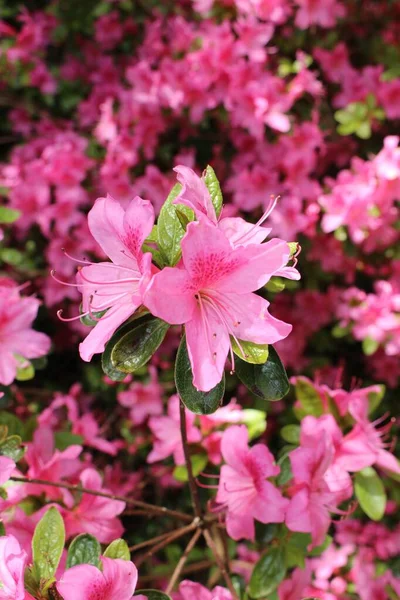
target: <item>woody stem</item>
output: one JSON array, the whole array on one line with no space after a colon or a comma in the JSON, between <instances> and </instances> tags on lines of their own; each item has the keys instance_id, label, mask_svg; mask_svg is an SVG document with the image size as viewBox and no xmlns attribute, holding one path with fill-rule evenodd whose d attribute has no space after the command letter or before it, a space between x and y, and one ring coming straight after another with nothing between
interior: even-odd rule
<instances>
[{"instance_id":1,"label":"woody stem","mask_svg":"<svg viewBox=\"0 0 400 600\"><path fill-rule=\"evenodd\" d=\"M224 562L219 553L212 536L209 530L205 529L203 532L204 537L214 557L223 578L232 596L232 600L239 600L238 596L234 587L231 579L226 569Z\"/></svg>"},{"instance_id":2,"label":"woody stem","mask_svg":"<svg viewBox=\"0 0 400 600\"><path fill-rule=\"evenodd\" d=\"M32 484L43 485L65 489L76 492L86 493L94 496L112 499L121 501L154 514L168 516L186 522L192 522L193 520L191 516L179 511L172 510L165 507L151 504L127 497L111 494L82 487L83 486L57 482L53 482L45 480L25 477L11 477L10 480L27 484Z\"/></svg>"}]
</instances>

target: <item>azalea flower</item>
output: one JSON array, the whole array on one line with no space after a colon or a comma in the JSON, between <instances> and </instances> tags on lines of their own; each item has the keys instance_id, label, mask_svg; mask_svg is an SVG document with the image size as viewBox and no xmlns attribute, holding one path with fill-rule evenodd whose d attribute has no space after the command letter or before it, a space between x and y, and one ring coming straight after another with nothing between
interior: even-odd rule
<instances>
[{"instance_id":1,"label":"azalea flower","mask_svg":"<svg viewBox=\"0 0 400 600\"><path fill-rule=\"evenodd\" d=\"M56 585L58 591L65 600L130 600L135 590L138 577L137 569L132 562L120 559L113 559L102 557L102 571L93 565L85 564L78 565L66 570Z\"/></svg>"},{"instance_id":2,"label":"azalea flower","mask_svg":"<svg viewBox=\"0 0 400 600\"><path fill-rule=\"evenodd\" d=\"M198 390L208 391L221 381L227 355L230 350L233 369L234 360L230 336L240 345L240 339L260 344L272 344L286 337L292 329L291 325L275 319L268 312L269 302L253 293L261 287L280 269L286 265L290 254L288 245L282 240L274 239L264 244L255 244L234 248L223 232L206 221L190 222L182 242L182 262L178 268L167 267L153 277L145 297L145 304L153 314L172 324L185 324L188 351L194 377L192 382Z\"/></svg>"},{"instance_id":3,"label":"azalea flower","mask_svg":"<svg viewBox=\"0 0 400 600\"><path fill-rule=\"evenodd\" d=\"M27 561L27 555L25 551L21 549L19 543L15 537L11 535L0 537L0 600L33 600L33 597L24 590L24 573Z\"/></svg>"},{"instance_id":4,"label":"azalea flower","mask_svg":"<svg viewBox=\"0 0 400 600\"><path fill-rule=\"evenodd\" d=\"M334 510L342 497L342 490L337 494L331 491L325 477L327 470L332 464L334 453L333 445L328 441L324 435L320 435L313 447L300 447L292 451L289 456L293 473L294 483L292 490L293 495L288 506L286 516L286 524L289 529L296 532L311 533L313 547L322 543L329 528L331 520L330 515L330 510Z\"/></svg>"},{"instance_id":5,"label":"azalea flower","mask_svg":"<svg viewBox=\"0 0 400 600\"><path fill-rule=\"evenodd\" d=\"M79 347L81 358L86 361L90 361L94 354L103 352L107 343L117 328L131 316L142 303L143 295L152 273L151 254L142 252L141 248L145 239L151 232L154 222L154 211L150 202L137 197L131 200L125 212L119 203L110 196L97 199L88 216L89 229L92 235L112 262L90 263L86 261L79 261L87 266L80 267L77 276L77 284L66 284L77 286L82 295L83 314L91 317L98 322ZM102 317L98 315L106 311Z\"/></svg>"},{"instance_id":6,"label":"azalea flower","mask_svg":"<svg viewBox=\"0 0 400 600\"><path fill-rule=\"evenodd\" d=\"M10 458L6 456L0 456L0 486L7 482L9 479L15 467L15 461Z\"/></svg>"},{"instance_id":7,"label":"azalea flower","mask_svg":"<svg viewBox=\"0 0 400 600\"><path fill-rule=\"evenodd\" d=\"M153 448L147 458L147 462L152 463L162 460L172 455L176 465L181 465L185 463L184 453L180 427L180 410L179 405L180 401L178 396L174 395L169 399L168 406L168 415L164 416L154 416L149 419L149 427L154 436L154 441ZM189 411L185 410L187 433L187 438L189 443L195 443L201 441L201 433L194 424L195 419L195 415Z\"/></svg>"},{"instance_id":8,"label":"azalea flower","mask_svg":"<svg viewBox=\"0 0 400 600\"><path fill-rule=\"evenodd\" d=\"M176 597L176 600L232 600L232 595L228 590L222 587L218 586L211 590L209 590L200 584L186 580L180 583L179 592Z\"/></svg>"},{"instance_id":9,"label":"azalea flower","mask_svg":"<svg viewBox=\"0 0 400 600\"><path fill-rule=\"evenodd\" d=\"M10 280L1 280L0 285L0 385L10 385L16 376L18 368L28 365L26 360L41 357L48 353L51 343L49 337L43 333L32 330L32 324L36 317L40 304L38 299L31 297L21 297L19 288Z\"/></svg>"},{"instance_id":10,"label":"azalea flower","mask_svg":"<svg viewBox=\"0 0 400 600\"><path fill-rule=\"evenodd\" d=\"M264 523L276 523L283 522L285 517L285 510L288 503L281 493L267 478L278 475L280 471L267 447L261 444L257 444L251 448L248 447L248 431L246 426L232 426L224 432L221 444L222 455L226 463L221 469L220 480L216 499L217 503L226 505L227 509L226 525L228 534L235 540L243 538L253 540L255 535L254 520Z\"/></svg>"},{"instance_id":11,"label":"azalea flower","mask_svg":"<svg viewBox=\"0 0 400 600\"><path fill-rule=\"evenodd\" d=\"M76 507L71 510L64 510L63 514L67 536L68 537L83 533L89 533L96 537L101 543L109 543L115 539L121 537L123 532L123 528L117 516L123 512L125 508L125 502L108 498L93 495L89 493L83 493L82 497ZM87 468L80 474L80 481L83 488L95 491L110 493L107 489L103 487L101 477L94 468Z\"/></svg>"}]
</instances>

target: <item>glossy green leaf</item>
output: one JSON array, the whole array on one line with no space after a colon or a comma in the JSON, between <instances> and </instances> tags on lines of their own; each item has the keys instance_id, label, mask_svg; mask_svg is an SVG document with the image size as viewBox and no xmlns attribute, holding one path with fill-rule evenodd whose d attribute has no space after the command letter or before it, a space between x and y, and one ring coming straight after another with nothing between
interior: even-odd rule
<instances>
[{"instance_id":1,"label":"glossy green leaf","mask_svg":"<svg viewBox=\"0 0 400 600\"><path fill-rule=\"evenodd\" d=\"M33 565L35 579L38 581L51 579L55 574L57 568L64 548L65 538L65 531L63 519L58 511L55 507L51 507L44 515L36 526L32 541Z\"/></svg>"},{"instance_id":2,"label":"glossy green leaf","mask_svg":"<svg viewBox=\"0 0 400 600\"><path fill-rule=\"evenodd\" d=\"M22 442L20 436L12 435L3 440L0 446L0 455L9 457L17 463L24 455L26 450L27 449L21 446Z\"/></svg>"},{"instance_id":3,"label":"glossy green leaf","mask_svg":"<svg viewBox=\"0 0 400 600\"><path fill-rule=\"evenodd\" d=\"M220 407L225 391L225 378L224 374L220 383L208 392L202 392L197 390L193 384L193 375L187 349L186 339L183 335L178 351L175 364L175 382L178 393L186 407L192 412L196 414L210 414L216 411Z\"/></svg>"},{"instance_id":4,"label":"glossy green leaf","mask_svg":"<svg viewBox=\"0 0 400 600\"><path fill-rule=\"evenodd\" d=\"M259 345L247 341L239 340L240 347L233 337L231 337L231 342L232 348L235 354L241 358L242 360L251 364L263 364L267 361L269 353L269 349L268 345Z\"/></svg>"},{"instance_id":5,"label":"glossy green leaf","mask_svg":"<svg viewBox=\"0 0 400 600\"><path fill-rule=\"evenodd\" d=\"M170 596L164 593L157 590L151 589L144 589L140 590L136 590L134 596L141 595L142 595L146 596L147 600L171 600Z\"/></svg>"},{"instance_id":6,"label":"glossy green leaf","mask_svg":"<svg viewBox=\"0 0 400 600\"><path fill-rule=\"evenodd\" d=\"M103 311L94 312L93 311L92 316L88 315L81 316L80 321L83 325L90 327L93 327L97 325L99 319L106 314L107 310ZM82 314L82 303L80 306L80 311Z\"/></svg>"},{"instance_id":7,"label":"glossy green leaf","mask_svg":"<svg viewBox=\"0 0 400 600\"><path fill-rule=\"evenodd\" d=\"M358 499L360 506L369 518L375 521L381 520L385 512L387 498L384 486L376 471L372 467L368 467L355 474L355 480L354 487L356 498Z\"/></svg>"},{"instance_id":8,"label":"glossy green leaf","mask_svg":"<svg viewBox=\"0 0 400 600\"><path fill-rule=\"evenodd\" d=\"M268 359L263 365L256 365L247 363L239 358L235 359L235 369L239 378L253 394L265 400L272 401L281 400L288 392L290 387L286 372L276 351L272 346L270 346Z\"/></svg>"},{"instance_id":9,"label":"glossy green leaf","mask_svg":"<svg viewBox=\"0 0 400 600\"><path fill-rule=\"evenodd\" d=\"M159 267L164 267L164 260L162 255L158 246L158 229L157 225L154 225L150 234L146 239L142 247L142 252L151 252L153 260Z\"/></svg>"},{"instance_id":10,"label":"glossy green leaf","mask_svg":"<svg viewBox=\"0 0 400 600\"><path fill-rule=\"evenodd\" d=\"M273 593L284 578L286 573L285 560L283 548L271 547L260 559L255 566L250 579L249 588L249 593L251 598L258 599L264 598Z\"/></svg>"},{"instance_id":11,"label":"glossy green leaf","mask_svg":"<svg viewBox=\"0 0 400 600\"><path fill-rule=\"evenodd\" d=\"M110 543L104 552L104 556L109 558L116 559L120 559L128 561L130 560L130 553L129 548L127 544L123 539L119 538Z\"/></svg>"},{"instance_id":12,"label":"glossy green leaf","mask_svg":"<svg viewBox=\"0 0 400 600\"><path fill-rule=\"evenodd\" d=\"M371 414L376 410L382 401L386 391L385 385L378 385L379 391L373 391L369 393L368 394L368 402L369 404L368 413Z\"/></svg>"},{"instance_id":13,"label":"glossy green leaf","mask_svg":"<svg viewBox=\"0 0 400 600\"><path fill-rule=\"evenodd\" d=\"M208 462L208 456L205 454L197 454L191 456L192 469L194 477L196 477L203 471L206 466ZM173 474L174 478L179 481L183 482L187 482L189 480L187 467L184 465L180 465L175 467Z\"/></svg>"},{"instance_id":14,"label":"glossy green leaf","mask_svg":"<svg viewBox=\"0 0 400 600\"><path fill-rule=\"evenodd\" d=\"M213 168L209 164L203 174L203 177L211 197L211 198L217 217L220 215L222 209L223 203L223 198L222 193L218 179Z\"/></svg>"},{"instance_id":15,"label":"glossy green leaf","mask_svg":"<svg viewBox=\"0 0 400 600\"><path fill-rule=\"evenodd\" d=\"M158 218L157 227L157 236L159 249L167 265L173 266L179 261L181 254L181 241L185 231L176 212L176 208L179 207L180 212L186 215L190 221L193 220L193 211L184 205L174 205L173 202L181 190L181 184L176 184L172 189L167 199L162 207Z\"/></svg>"},{"instance_id":16,"label":"glossy green leaf","mask_svg":"<svg viewBox=\"0 0 400 600\"><path fill-rule=\"evenodd\" d=\"M63 451L72 445L82 445L84 442L84 438L80 435L74 434L68 431L63 431L59 432L55 432L55 445L58 450Z\"/></svg>"},{"instance_id":17,"label":"glossy green leaf","mask_svg":"<svg viewBox=\"0 0 400 600\"><path fill-rule=\"evenodd\" d=\"M0 423L2 426L6 426L8 431L8 435L18 435L22 438L24 438L24 425L20 419L11 413L6 411L0 411Z\"/></svg>"},{"instance_id":18,"label":"glossy green leaf","mask_svg":"<svg viewBox=\"0 0 400 600\"><path fill-rule=\"evenodd\" d=\"M370 356L372 355L378 350L379 346L379 342L378 342L372 338L368 337L362 341L362 348L365 355Z\"/></svg>"},{"instance_id":19,"label":"glossy green leaf","mask_svg":"<svg viewBox=\"0 0 400 600\"><path fill-rule=\"evenodd\" d=\"M252 440L260 436L265 432L267 425L267 416L265 412L257 409L243 409L241 421L247 426L249 435L249 439Z\"/></svg>"},{"instance_id":20,"label":"glossy green leaf","mask_svg":"<svg viewBox=\"0 0 400 600\"><path fill-rule=\"evenodd\" d=\"M100 564L101 547L99 541L93 536L87 533L83 533L74 538L69 547L68 552L66 566L67 569L82 564L89 564L99 568L101 563Z\"/></svg>"},{"instance_id":21,"label":"glossy green leaf","mask_svg":"<svg viewBox=\"0 0 400 600\"><path fill-rule=\"evenodd\" d=\"M112 366L120 372L129 373L133 373L145 365L151 358L162 342L170 326L164 321L155 317L151 317L133 327L124 335L122 335L114 345L111 339L109 343L113 346L111 351L110 357Z\"/></svg>"}]
</instances>

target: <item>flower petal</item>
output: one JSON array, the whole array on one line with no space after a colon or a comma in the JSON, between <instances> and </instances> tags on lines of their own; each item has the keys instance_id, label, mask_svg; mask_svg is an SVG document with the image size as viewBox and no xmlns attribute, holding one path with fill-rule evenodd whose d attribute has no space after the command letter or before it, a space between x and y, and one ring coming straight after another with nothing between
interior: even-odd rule
<instances>
[{"instance_id":1,"label":"flower petal","mask_svg":"<svg viewBox=\"0 0 400 600\"><path fill-rule=\"evenodd\" d=\"M129 204L125 213L123 221L124 228L123 241L127 249L139 260L143 243L150 233L153 227L155 218L154 209L152 205L148 200L144 200L137 195Z\"/></svg>"},{"instance_id":2,"label":"flower petal","mask_svg":"<svg viewBox=\"0 0 400 600\"><path fill-rule=\"evenodd\" d=\"M196 306L193 289L190 278L184 270L177 268L166 267L154 276L145 294L144 301L145 306L150 310L152 314L171 324L181 324L185 323L191 319Z\"/></svg>"},{"instance_id":3,"label":"flower petal","mask_svg":"<svg viewBox=\"0 0 400 600\"><path fill-rule=\"evenodd\" d=\"M173 169L177 174L177 180L182 186L182 190L174 201L174 204L183 204L193 209L198 219L206 218L216 225L217 218L210 194L204 180L196 174L193 170L186 166L178 165Z\"/></svg>"}]
</instances>

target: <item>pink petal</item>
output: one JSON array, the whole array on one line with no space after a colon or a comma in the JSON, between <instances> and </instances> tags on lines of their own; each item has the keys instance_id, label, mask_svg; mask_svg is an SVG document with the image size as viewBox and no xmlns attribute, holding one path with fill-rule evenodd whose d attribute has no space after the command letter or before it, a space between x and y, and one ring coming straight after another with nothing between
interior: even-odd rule
<instances>
[{"instance_id":1,"label":"pink petal","mask_svg":"<svg viewBox=\"0 0 400 600\"><path fill-rule=\"evenodd\" d=\"M0 355L0 384L5 385L10 385L13 381L15 377L17 369L18 364L12 352L8 351L5 349L1 348Z\"/></svg>"},{"instance_id":2,"label":"pink petal","mask_svg":"<svg viewBox=\"0 0 400 600\"><path fill-rule=\"evenodd\" d=\"M130 561L118 559L112 559L104 557L102 558L103 570L103 575L106 581L110 584L112 592L110 595L110 599L114 600L130 600L135 590L138 577L137 567Z\"/></svg>"},{"instance_id":3,"label":"pink petal","mask_svg":"<svg viewBox=\"0 0 400 600\"><path fill-rule=\"evenodd\" d=\"M221 449L222 455L226 463L230 465L234 468L240 468L244 463L245 458L249 452L248 443L249 440L248 435L248 428L244 425L230 426L223 434L221 445Z\"/></svg>"},{"instance_id":4,"label":"pink petal","mask_svg":"<svg viewBox=\"0 0 400 600\"><path fill-rule=\"evenodd\" d=\"M7 482L9 479L15 467L15 463L11 458L4 456L0 456L0 486Z\"/></svg>"},{"instance_id":5,"label":"pink petal","mask_svg":"<svg viewBox=\"0 0 400 600\"><path fill-rule=\"evenodd\" d=\"M99 600L105 600L107 592L104 576L99 569L92 565L83 564L78 565L66 570L61 578L56 585L58 591L65 600L91 600L91 598L95 598Z\"/></svg>"},{"instance_id":6,"label":"pink petal","mask_svg":"<svg viewBox=\"0 0 400 600\"><path fill-rule=\"evenodd\" d=\"M154 276L145 294L144 301L145 306L150 310L152 314L171 324L183 324L190 320L196 307L193 288L192 288L190 279L185 271L177 268L166 267Z\"/></svg>"},{"instance_id":7,"label":"pink petal","mask_svg":"<svg viewBox=\"0 0 400 600\"><path fill-rule=\"evenodd\" d=\"M284 498L281 493L272 483L265 481L262 485L262 490L253 502L251 510L252 516L257 520L263 523L282 523L285 519L285 513L289 503L288 499Z\"/></svg>"},{"instance_id":8,"label":"pink petal","mask_svg":"<svg viewBox=\"0 0 400 600\"><path fill-rule=\"evenodd\" d=\"M285 522L288 528L293 531L306 533L312 531L312 516L310 512L309 502L310 500L309 491L305 488L295 494L291 499L287 509Z\"/></svg>"},{"instance_id":9,"label":"pink petal","mask_svg":"<svg viewBox=\"0 0 400 600\"><path fill-rule=\"evenodd\" d=\"M226 236L234 246L253 244L260 244L264 241L271 231L271 228L267 228L262 226L257 226L244 220L240 217L227 217L220 220L218 224L218 228L225 233Z\"/></svg>"},{"instance_id":10,"label":"pink petal","mask_svg":"<svg viewBox=\"0 0 400 600\"><path fill-rule=\"evenodd\" d=\"M22 330L22 331L11 333L7 336L7 346L14 352L23 356L23 357L28 359L40 357L48 353L51 345L51 341L49 337L43 333L32 330Z\"/></svg>"},{"instance_id":11,"label":"pink petal","mask_svg":"<svg viewBox=\"0 0 400 600\"><path fill-rule=\"evenodd\" d=\"M139 257L143 243L152 231L155 218L154 209L151 203L148 201L136 196L129 204L124 216L123 222L124 226L123 242L127 249L137 258Z\"/></svg>"},{"instance_id":12,"label":"pink petal","mask_svg":"<svg viewBox=\"0 0 400 600\"><path fill-rule=\"evenodd\" d=\"M384 450L379 450L376 462L375 464L379 467L397 474L400 475L400 464L396 457L389 452Z\"/></svg>"},{"instance_id":13,"label":"pink petal","mask_svg":"<svg viewBox=\"0 0 400 600\"><path fill-rule=\"evenodd\" d=\"M106 344L110 339L117 328L129 318L135 311L138 306L132 303L114 307L109 310L100 320L90 332L86 338L79 346L80 355L83 360L89 362L92 358L94 354L103 352Z\"/></svg>"},{"instance_id":14,"label":"pink petal","mask_svg":"<svg viewBox=\"0 0 400 600\"><path fill-rule=\"evenodd\" d=\"M229 336L225 326L221 321L217 314L206 304L201 303L201 307L197 304L191 320L186 323L185 327L188 352L193 374L193 385L199 390L206 392L210 390L220 382L223 376L225 362L227 357L230 345Z\"/></svg>"},{"instance_id":15,"label":"pink petal","mask_svg":"<svg viewBox=\"0 0 400 600\"><path fill-rule=\"evenodd\" d=\"M256 470L257 470L261 478L261 474L264 478L278 475L280 471L280 467L276 465L274 457L267 447L262 444L257 444L249 450L248 461L249 464L251 460L251 472L254 474Z\"/></svg>"},{"instance_id":16,"label":"pink petal","mask_svg":"<svg viewBox=\"0 0 400 600\"><path fill-rule=\"evenodd\" d=\"M188 167L182 165L178 165L173 169L177 174L177 180L183 186L181 191L174 201L174 204L183 204L193 209L196 215L199 220L205 217L215 224L217 221L215 210L207 187L203 179L198 176L193 170Z\"/></svg>"},{"instance_id":17,"label":"pink petal","mask_svg":"<svg viewBox=\"0 0 400 600\"><path fill-rule=\"evenodd\" d=\"M232 330L237 338L259 344L272 344L285 338L289 335L293 326L273 317L268 311L269 302L263 298L253 293L247 294L238 294L230 293L224 295L226 305L231 315L233 315L232 324Z\"/></svg>"},{"instance_id":18,"label":"pink petal","mask_svg":"<svg viewBox=\"0 0 400 600\"><path fill-rule=\"evenodd\" d=\"M255 535L254 519L252 517L249 513L243 513L238 515L228 512L226 519L226 524L227 532L230 537L235 540L246 539L254 541Z\"/></svg>"},{"instance_id":19,"label":"pink petal","mask_svg":"<svg viewBox=\"0 0 400 600\"><path fill-rule=\"evenodd\" d=\"M356 472L361 470L366 467L374 464L377 457L377 451L371 445L367 437L360 426L356 425L351 432L344 437L335 456L335 464L336 464L347 471Z\"/></svg>"}]
</instances>

